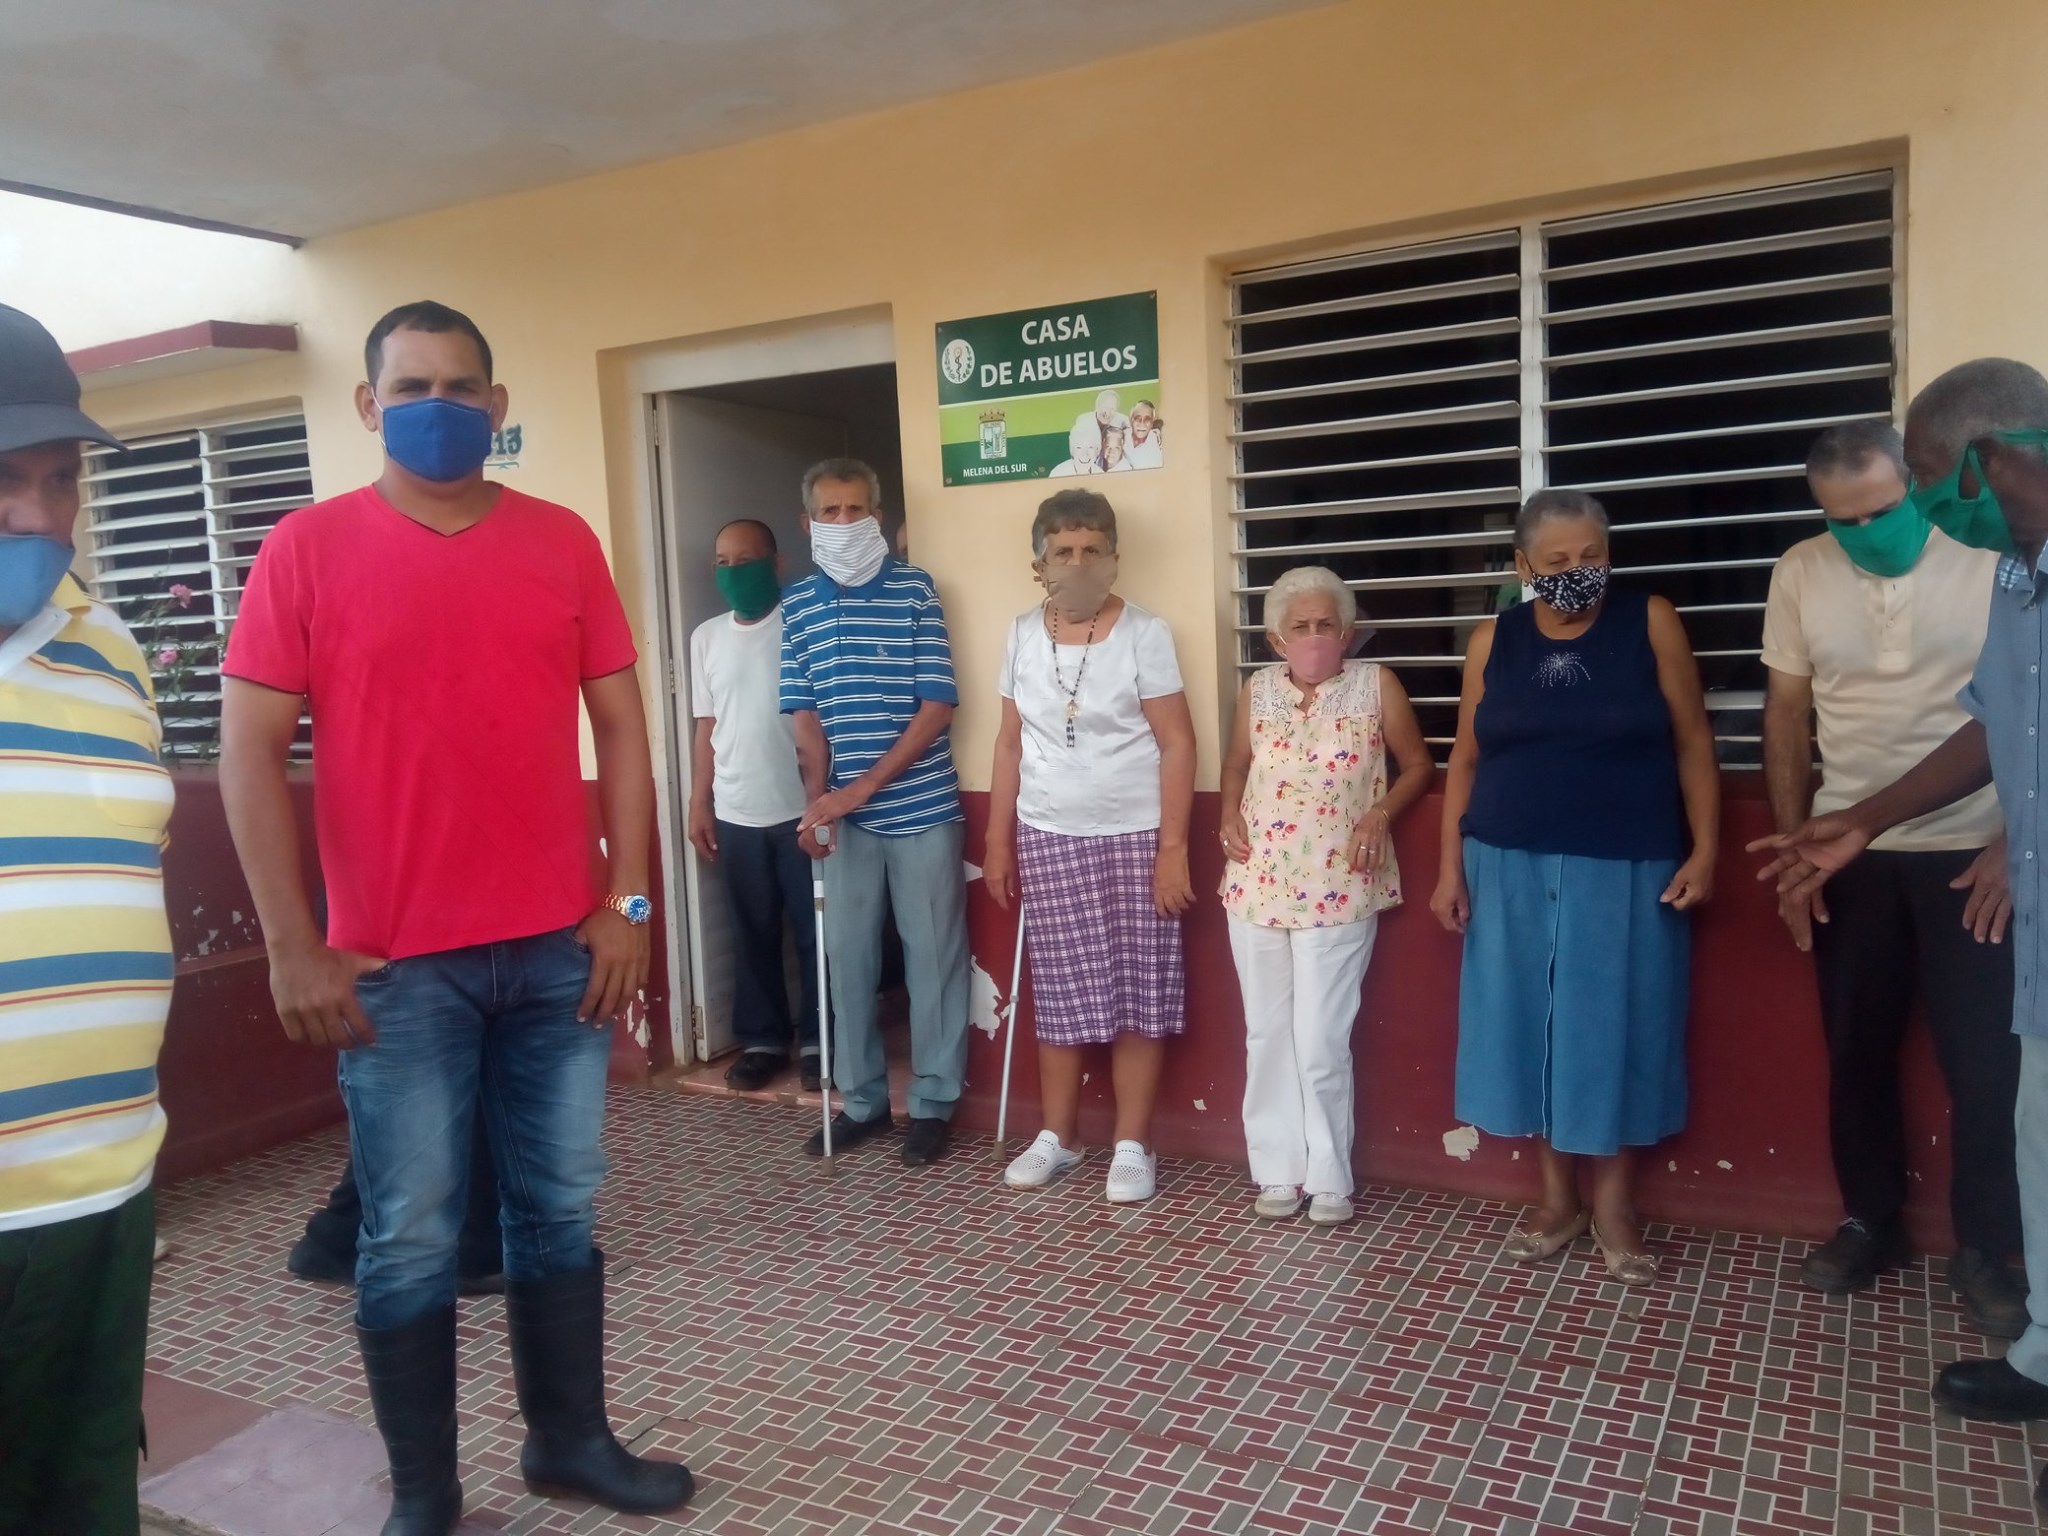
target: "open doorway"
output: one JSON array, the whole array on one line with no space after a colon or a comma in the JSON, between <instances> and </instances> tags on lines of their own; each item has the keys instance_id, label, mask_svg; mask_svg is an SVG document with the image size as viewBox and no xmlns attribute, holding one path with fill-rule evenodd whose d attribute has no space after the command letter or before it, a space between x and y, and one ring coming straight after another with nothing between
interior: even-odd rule
<instances>
[{"instance_id":1,"label":"open doorway","mask_svg":"<svg viewBox=\"0 0 2048 1536\"><path fill-rule=\"evenodd\" d=\"M908 544L902 509L900 428L894 364L880 363L668 391L658 397L662 540L676 630L670 640L673 688L668 702L684 806L692 788L689 636L697 625L726 612L712 573L711 552L718 529L738 517L767 523L783 556L785 582L798 581L813 571L800 521L802 475L819 459L846 455L867 461L881 478L883 527L900 555ZM681 816L674 830L670 867L680 874L689 971L692 1078L717 1083L737 1046L734 1030L733 942L719 867L702 859L687 842ZM900 952L890 931L881 1015L892 1059L905 1052ZM787 957L792 1005L800 997L800 969L815 962L790 945ZM798 1079L795 1067L766 1091L780 1096L795 1095Z\"/></svg>"}]
</instances>

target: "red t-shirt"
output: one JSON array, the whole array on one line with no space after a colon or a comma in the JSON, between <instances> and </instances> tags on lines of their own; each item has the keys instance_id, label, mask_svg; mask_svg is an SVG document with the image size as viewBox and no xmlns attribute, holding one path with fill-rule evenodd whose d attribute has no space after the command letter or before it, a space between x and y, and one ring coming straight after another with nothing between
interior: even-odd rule
<instances>
[{"instance_id":1,"label":"red t-shirt","mask_svg":"<svg viewBox=\"0 0 2048 1536\"><path fill-rule=\"evenodd\" d=\"M636 649L595 533L575 512L507 489L480 523L449 537L404 516L368 487L285 516L263 542L231 633L224 669L230 676L308 697L316 744L316 822L329 905L328 942L338 948L393 959L534 935L578 923L603 899L594 877L579 746L580 684L634 664Z\"/></svg>"}]
</instances>

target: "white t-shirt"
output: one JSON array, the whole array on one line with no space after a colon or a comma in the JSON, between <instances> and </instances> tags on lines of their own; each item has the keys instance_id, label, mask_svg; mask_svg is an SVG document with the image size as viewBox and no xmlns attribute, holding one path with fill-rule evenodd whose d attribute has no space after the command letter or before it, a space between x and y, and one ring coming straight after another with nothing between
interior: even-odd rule
<instances>
[{"instance_id":1,"label":"white t-shirt","mask_svg":"<svg viewBox=\"0 0 2048 1536\"><path fill-rule=\"evenodd\" d=\"M690 644L692 715L713 718L713 808L718 819L749 827L775 826L799 818L807 805L796 758L793 720L779 711L782 616L779 605L758 622L744 626L732 612L704 622L693 631Z\"/></svg>"},{"instance_id":2,"label":"white t-shirt","mask_svg":"<svg viewBox=\"0 0 2048 1536\"><path fill-rule=\"evenodd\" d=\"M1997 556L1954 543L1937 530L1931 532L1918 562L1904 576L1883 579L1857 568L1833 536L1825 532L1790 548L1774 568L1765 615L1761 659L1776 672L1811 678L1823 779L1813 804L1816 815L1843 809L1890 783L1967 721L1956 695L1970 679L1986 634ZM1997 840L2003 824L1994 792L1989 788L1893 829L1874 841L1876 848L1915 851L1975 849Z\"/></svg>"},{"instance_id":3,"label":"white t-shirt","mask_svg":"<svg viewBox=\"0 0 2048 1536\"><path fill-rule=\"evenodd\" d=\"M1131 470L1163 468L1163 447L1159 434L1155 431L1142 441L1131 440L1126 446L1125 462Z\"/></svg>"},{"instance_id":4,"label":"white t-shirt","mask_svg":"<svg viewBox=\"0 0 2048 1536\"><path fill-rule=\"evenodd\" d=\"M1184 691L1170 630L1161 618L1127 601L1107 635L1098 635L1095 645L1060 645L1059 674L1069 689L1080 676L1074 747L1066 746L1067 692L1055 682L1053 657L1041 608L1030 609L1013 622L999 679L1000 695L1015 702L1023 726L1018 818L1029 827L1071 836L1104 836L1156 829L1161 819L1158 747L1141 702Z\"/></svg>"},{"instance_id":5,"label":"white t-shirt","mask_svg":"<svg viewBox=\"0 0 2048 1536\"><path fill-rule=\"evenodd\" d=\"M1100 467L1094 460L1078 461L1071 458L1048 471L1047 478L1059 478L1102 473Z\"/></svg>"}]
</instances>

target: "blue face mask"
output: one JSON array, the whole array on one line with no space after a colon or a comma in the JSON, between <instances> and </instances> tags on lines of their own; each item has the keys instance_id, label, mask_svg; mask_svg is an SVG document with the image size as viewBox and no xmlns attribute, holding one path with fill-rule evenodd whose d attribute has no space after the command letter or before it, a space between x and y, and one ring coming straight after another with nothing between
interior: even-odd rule
<instances>
[{"instance_id":1,"label":"blue face mask","mask_svg":"<svg viewBox=\"0 0 2048 1536\"><path fill-rule=\"evenodd\" d=\"M489 411L440 397L431 397L385 407L382 412L383 440L387 454L395 463L423 480L446 483L462 480L479 471L490 454L493 430Z\"/></svg>"},{"instance_id":2,"label":"blue face mask","mask_svg":"<svg viewBox=\"0 0 2048 1536\"><path fill-rule=\"evenodd\" d=\"M46 537L27 535L0 535L0 629L12 630L26 624L44 609L73 561L73 548Z\"/></svg>"}]
</instances>

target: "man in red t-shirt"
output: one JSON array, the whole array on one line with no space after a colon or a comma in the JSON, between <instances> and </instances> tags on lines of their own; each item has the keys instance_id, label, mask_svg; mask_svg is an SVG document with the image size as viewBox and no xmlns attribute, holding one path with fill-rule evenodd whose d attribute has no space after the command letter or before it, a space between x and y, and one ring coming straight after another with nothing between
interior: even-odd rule
<instances>
[{"instance_id":1,"label":"man in red t-shirt","mask_svg":"<svg viewBox=\"0 0 2048 1536\"><path fill-rule=\"evenodd\" d=\"M376 484L291 514L267 537L248 581L225 660L221 793L266 937L274 999L290 1039L336 1050L362 1204L356 1324L373 1406L390 1458L394 1499L386 1536L445 1536L461 1515L455 1416L455 1269L473 1118L480 1106L501 1187L508 1331L527 1437L521 1463L529 1485L643 1513L679 1508L693 1490L685 1467L631 1457L611 1434L604 1401L602 1256L593 1245L593 1198L605 1170L599 1139L612 1021L646 982L651 775L633 641L595 534L577 514L485 480L481 470L508 403L483 336L465 315L421 302L387 314L370 333L357 404L365 428L382 435L386 464ZM308 712L318 743L316 824L329 913L323 936L307 899L286 774L291 747ZM579 746L579 698L592 720L610 890L593 878Z\"/></svg>"}]
</instances>

